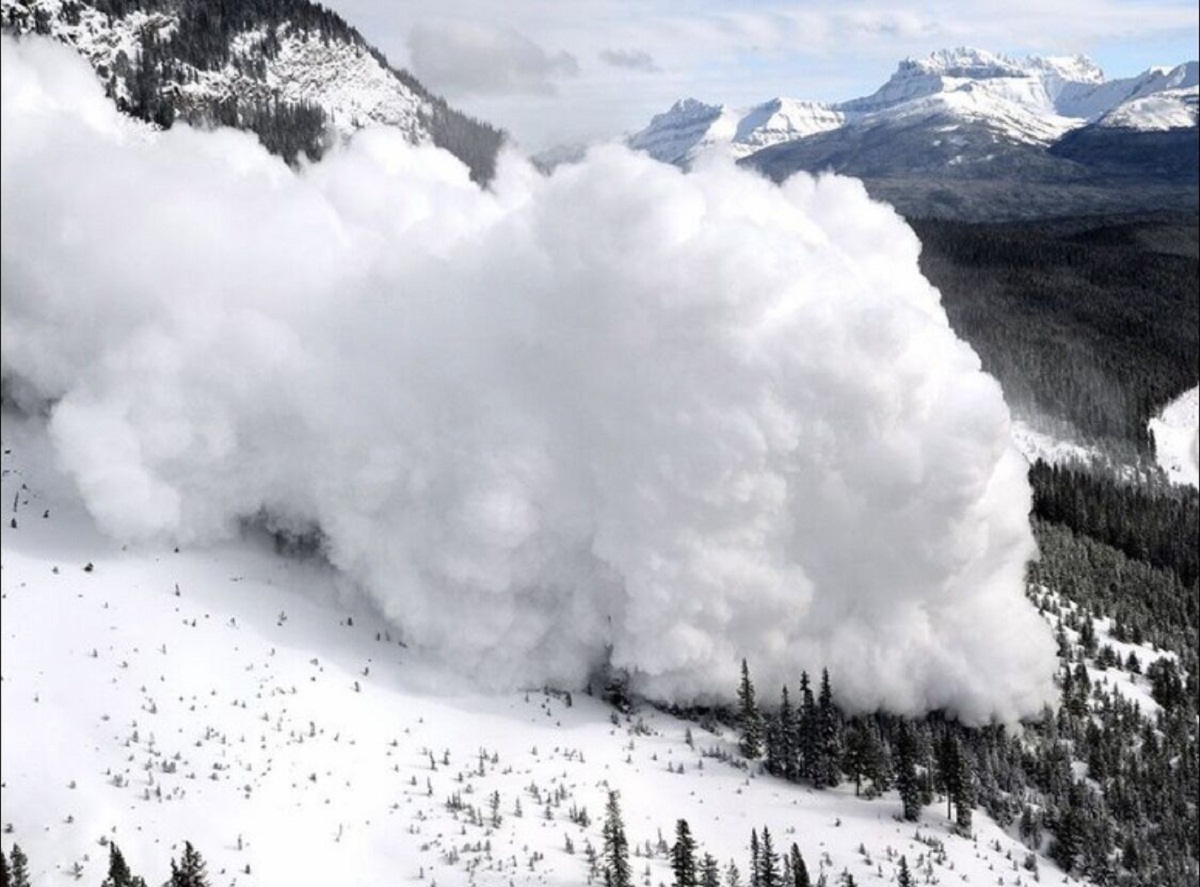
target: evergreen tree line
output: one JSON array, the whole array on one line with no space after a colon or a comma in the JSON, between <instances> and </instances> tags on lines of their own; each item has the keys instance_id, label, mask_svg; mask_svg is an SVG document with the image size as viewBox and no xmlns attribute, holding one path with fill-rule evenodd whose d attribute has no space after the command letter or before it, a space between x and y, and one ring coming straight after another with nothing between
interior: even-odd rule
<instances>
[{"instance_id":1,"label":"evergreen tree line","mask_svg":"<svg viewBox=\"0 0 1200 887\"><path fill-rule=\"evenodd\" d=\"M1136 483L1122 482L1104 474L1066 466L1052 466L1039 459L1031 468L1029 476L1034 495L1033 514L1042 520L1062 525L1120 551L1132 559L1143 561L1154 567L1175 572L1184 588L1194 587L1200 574L1200 495L1194 487L1179 488L1151 478Z\"/></svg>"},{"instance_id":2,"label":"evergreen tree line","mask_svg":"<svg viewBox=\"0 0 1200 887\"><path fill-rule=\"evenodd\" d=\"M1138 662L1108 657L1082 627L1092 625L1091 617L1074 607L1060 614L1063 663L1060 706L1013 734L1001 725L967 727L936 712L921 718L903 718L882 713L845 717L830 700L825 722L836 725L829 746L839 749L824 771L814 764L822 759L819 729L800 725L821 723L821 695L808 707L802 675L799 707L793 707L787 693L773 712L761 711L745 664L738 695L739 751L771 773L820 788L836 785L844 776L869 798L895 788L901 819L915 822L939 794L960 834L970 834L974 806L982 806L1002 827L1014 826L1030 849L1049 853L1064 869L1103 885L1194 885L1199 871L1197 863L1197 718L1193 676L1166 658L1145 669L1162 710L1152 718L1114 691L1090 680L1085 658L1098 668L1142 670ZM1079 643L1067 643L1065 629L1077 626ZM1072 770L1073 760L1086 763L1085 776ZM1043 609L1055 606L1046 594L1039 600Z\"/></svg>"},{"instance_id":3,"label":"evergreen tree line","mask_svg":"<svg viewBox=\"0 0 1200 887\"><path fill-rule=\"evenodd\" d=\"M949 813L963 832L970 833L976 797L977 768L963 746L964 728L936 713L922 723L881 713L846 718L835 704L829 673L823 670L819 692L814 697L806 671L800 675L799 704L793 705L788 687L783 687L778 707L767 712L760 708L747 663L743 660L738 695L739 752L752 762L761 759L766 772L793 782L802 782L818 789L837 787L845 777L854 783L856 796L863 793L864 782L871 797L894 787L899 791L904 819L917 821L921 808L931 802L935 792L945 794Z\"/></svg>"},{"instance_id":4,"label":"evergreen tree line","mask_svg":"<svg viewBox=\"0 0 1200 887\"><path fill-rule=\"evenodd\" d=\"M1137 644L1147 644L1176 653L1193 696L1196 690L1199 591L1194 580L1190 588L1183 585L1175 572L1153 567L1143 561L1131 559L1117 549L1063 526L1035 519L1033 524L1041 558L1029 566L1029 580L1034 586L1054 589L1080 607L1087 619L1081 627L1085 647L1091 633L1091 617L1105 616L1111 620L1111 633L1116 640Z\"/></svg>"},{"instance_id":5,"label":"evergreen tree line","mask_svg":"<svg viewBox=\"0 0 1200 887\"><path fill-rule=\"evenodd\" d=\"M1132 219L1099 217L1086 220L975 224L940 220L912 220L922 244L920 262L923 273L938 287L951 325L980 355L985 370L997 376L1016 411L1063 421L1091 440L1132 448L1147 456L1152 446L1146 422L1174 397L1196 384L1200 345L1200 277L1197 216Z\"/></svg>"},{"instance_id":6,"label":"evergreen tree line","mask_svg":"<svg viewBox=\"0 0 1200 887\"><path fill-rule=\"evenodd\" d=\"M185 842L183 851L177 861L173 857L170 863L171 875L164 887L209 887L205 862L190 842ZM14 843L9 855L0 852L0 887L31 887L28 858L18 844ZM146 887L147 883L143 877L133 874L116 842L108 842L109 862L107 874L99 887Z\"/></svg>"},{"instance_id":7,"label":"evergreen tree line","mask_svg":"<svg viewBox=\"0 0 1200 887\"><path fill-rule=\"evenodd\" d=\"M711 853L704 852L693 836L687 819L677 819L675 831L675 839L669 850L674 887L812 887L813 883L803 856L797 844L793 843L786 853L777 852L769 828L752 829L750 837L750 856L747 869L749 880L743 881L737 862L733 860L722 866ZM617 791L609 791L603 833L604 837L603 864L591 877L598 876L606 887L633 887L633 876ZM906 860L901 859L902 878L908 875ZM912 885L912 881L902 880L898 883Z\"/></svg>"}]
</instances>

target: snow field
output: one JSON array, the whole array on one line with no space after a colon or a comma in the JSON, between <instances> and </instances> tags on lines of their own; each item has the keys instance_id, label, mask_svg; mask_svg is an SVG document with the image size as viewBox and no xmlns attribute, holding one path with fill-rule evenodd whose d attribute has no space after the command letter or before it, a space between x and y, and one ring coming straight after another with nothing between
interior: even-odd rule
<instances>
[{"instance_id":1,"label":"snow field","mask_svg":"<svg viewBox=\"0 0 1200 887\"><path fill-rule=\"evenodd\" d=\"M1150 427L1156 442L1156 456L1159 464L1174 483L1185 485L1200 486L1200 385L1189 390L1166 406L1157 418L1151 420Z\"/></svg>"},{"instance_id":2,"label":"snow field","mask_svg":"<svg viewBox=\"0 0 1200 887\"><path fill-rule=\"evenodd\" d=\"M669 864L658 843L672 841L676 818L687 818L701 850L746 872L750 828L769 827L779 852L797 842L814 877L849 871L860 885L892 883L900 853L925 873L924 883L1031 884L1032 874L1021 867L1027 850L978 811L974 839L953 836L940 803L930 806L919 825L899 822L896 797L856 800L851 786L820 793L747 772L708 754L734 751L736 734L717 734L646 707L627 716L586 695L531 691L489 698L424 664L322 566L278 557L265 546L245 543L210 550L120 549L97 534L64 481L55 475L40 430L5 416L3 500L15 508L3 529L2 741L4 846L21 843L39 885L76 872L89 882L102 879L108 858L102 839L117 841L134 870L154 883L188 839L207 859L211 884L582 884L588 882L587 843L599 851L606 790L619 790L638 883L671 883ZM1038 859L1043 884L1063 878L1049 861ZM589 826L571 821L572 808L587 810Z\"/></svg>"}]
</instances>

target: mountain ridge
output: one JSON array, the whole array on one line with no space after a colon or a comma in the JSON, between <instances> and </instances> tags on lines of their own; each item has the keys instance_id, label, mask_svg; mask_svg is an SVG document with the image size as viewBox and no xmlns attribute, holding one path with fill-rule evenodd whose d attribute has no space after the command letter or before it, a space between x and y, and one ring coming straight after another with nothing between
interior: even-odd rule
<instances>
[{"instance_id":1,"label":"mountain ridge","mask_svg":"<svg viewBox=\"0 0 1200 887\"><path fill-rule=\"evenodd\" d=\"M684 99L628 139L629 146L685 168L705 153L722 153L779 181L797 171L831 171L863 178L872 193L894 203L903 214L983 220L1099 212L1138 211L1194 205L1198 79L1196 62L1149 69L1133 77L1105 80L1101 69L1085 57L1016 59L984 51L960 48L902 61L890 79L871 95L829 105L780 98L745 110ZM994 184L1013 193L998 203L984 193ZM788 117L774 109L803 109ZM784 117L787 125L770 125Z\"/></svg>"},{"instance_id":2,"label":"mountain ridge","mask_svg":"<svg viewBox=\"0 0 1200 887\"><path fill-rule=\"evenodd\" d=\"M1136 76L1106 81L1100 68L1084 56L1065 58L1032 56L1021 60L976 49L941 50L921 59L905 59L886 83L869 95L831 104L780 97L743 109L684 98L629 138L629 144L667 162L688 164L703 150L719 146L740 159L762 148L838 128L871 125L898 118L927 117L942 113L999 123L999 128L1018 141L1048 144L1071 130L1101 120L1126 104L1170 91L1185 105L1187 95L1194 93L1198 81L1195 61L1168 68L1153 67ZM763 127L771 107L805 109L820 123L807 127L793 126L790 132ZM1155 119L1146 120L1127 109L1123 118L1142 128L1154 127Z\"/></svg>"},{"instance_id":3,"label":"mountain ridge","mask_svg":"<svg viewBox=\"0 0 1200 887\"><path fill-rule=\"evenodd\" d=\"M505 137L504 132L455 110L405 70L393 68L382 53L337 14L308 0L254 0L250 2L175 0L0 0L0 20L6 33L49 35L75 48L93 66L111 98L128 114L166 129L178 119L200 126L224 125L253 131L268 149L293 163L298 157L319 158L334 139L345 138L364 126L381 125L400 129L411 142L444 147L464 162L477 182L487 182L494 173L496 156Z\"/></svg>"}]
</instances>

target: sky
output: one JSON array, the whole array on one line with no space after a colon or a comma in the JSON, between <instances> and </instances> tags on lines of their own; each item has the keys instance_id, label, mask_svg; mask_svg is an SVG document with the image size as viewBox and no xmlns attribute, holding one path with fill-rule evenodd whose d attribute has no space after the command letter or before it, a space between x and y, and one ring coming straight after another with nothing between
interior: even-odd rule
<instances>
[{"instance_id":1,"label":"sky","mask_svg":"<svg viewBox=\"0 0 1200 887\"><path fill-rule=\"evenodd\" d=\"M1110 78L1134 75L1153 65L1173 65L1196 58L1200 18L1193 0L1061 0L1016 5L1006 0L899 2L709 2L705 0L511 0L505 4L477 0L330 0L325 4L338 11L396 65L410 68L424 83L467 112L507 129L526 150L539 151L559 145L610 138L640 129L679 98L690 96L708 102L747 106L778 96L835 102L871 93L889 77L899 60L947 48L970 46L1011 55L1089 55Z\"/></svg>"}]
</instances>

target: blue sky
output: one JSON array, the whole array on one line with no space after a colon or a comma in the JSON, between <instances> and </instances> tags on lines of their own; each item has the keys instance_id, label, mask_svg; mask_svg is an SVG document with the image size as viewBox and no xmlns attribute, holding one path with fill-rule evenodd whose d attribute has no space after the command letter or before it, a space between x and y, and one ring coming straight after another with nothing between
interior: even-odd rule
<instances>
[{"instance_id":1,"label":"blue sky","mask_svg":"<svg viewBox=\"0 0 1200 887\"><path fill-rule=\"evenodd\" d=\"M1005 0L899 2L806 0L800 2L676 0L442 0L326 0L399 65L403 65L460 108L508 129L523 146L535 151L561 143L613 137L639 128L681 96L742 105L779 95L832 102L870 93L885 81L902 58L961 45L1012 55L1089 55L1110 78L1133 75L1152 65L1172 65L1197 58L1200 20L1194 0L1058 0L1021 4Z\"/></svg>"}]
</instances>

